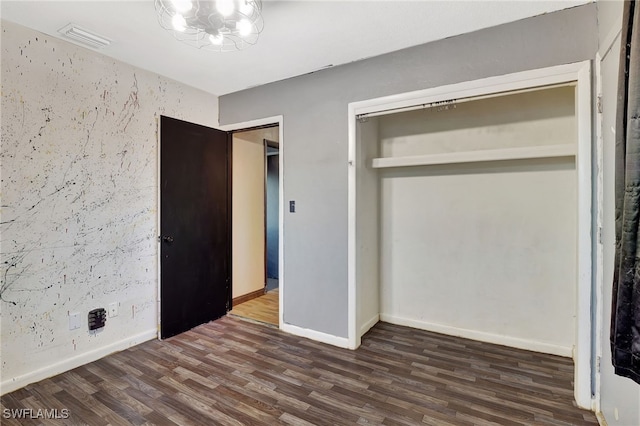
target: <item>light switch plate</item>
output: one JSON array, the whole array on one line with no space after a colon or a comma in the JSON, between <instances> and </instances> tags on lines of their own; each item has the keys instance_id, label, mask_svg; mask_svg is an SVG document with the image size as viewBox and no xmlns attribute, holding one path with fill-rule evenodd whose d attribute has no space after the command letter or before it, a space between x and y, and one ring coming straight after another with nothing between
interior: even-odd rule
<instances>
[{"instance_id":1,"label":"light switch plate","mask_svg":"<svg viewBox=\"0 0 640 426\"><path fill-rule=\"evenodd\" d=\"M118 316L118 304L117 302L113 302L108 305L108 317L114 317Z\"/></svg>"},{"instance_id":2,"label":"light switch plate","mask_svg":"<svg viewBox=\"0 0 640 426\"><path fill-rule=\"evenodd\" d=\"M78 329L81 327L81 317L79 312L69 313L69 330L73 330Z\"/></svg>"}]
</instances>

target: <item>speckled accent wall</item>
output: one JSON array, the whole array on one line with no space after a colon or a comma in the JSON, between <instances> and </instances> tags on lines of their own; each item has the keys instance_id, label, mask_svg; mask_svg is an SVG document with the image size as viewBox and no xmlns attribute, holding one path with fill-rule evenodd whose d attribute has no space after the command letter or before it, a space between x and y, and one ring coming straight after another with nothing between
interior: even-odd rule
<instances>
[{"instance_id":1,"label":"speckled accent wall","mask_svg":"<svg viewBox=\"0 0 640 426\"><path fill-rule=\"evenodd\" d=\"M108 353L155 337L157 317L157 185L157 119L162 114L210 126L217 125L217 97L152 73L118 62L100 54L14 24L2 21L2 103L0 249L1 361L2 393L98 358ZM103 331L91 334L87 326L87 314L93 308L106 307L111 303L118 303L118 317L109 318ZM69 315L72 311L80 313L82 324L78 330L69 331Z\"/></svg>"}]
</instances>

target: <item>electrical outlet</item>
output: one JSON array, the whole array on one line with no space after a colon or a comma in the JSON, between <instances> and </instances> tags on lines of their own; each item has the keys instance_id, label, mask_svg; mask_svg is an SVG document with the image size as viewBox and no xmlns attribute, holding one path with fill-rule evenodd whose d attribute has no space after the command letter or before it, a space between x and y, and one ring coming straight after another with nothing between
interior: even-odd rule
<instances>
[{"instance_id":1,"label":"electrical outlet","mask_svg":"<svg viewBox=\"0 0 640 426\"><path fill-rule=\"evenodd\" d=\"M81 327L81 320L80 313L76 312L74 313L70 313L69 316L69 330L73 330L78 329Z\"/></svg>"},{"instance_id":2,"label":"electrical outlet","mask_svg":"<svg viewBox=\"0 0 640 426\"><path fill-rule=\"evenodd\" d=\"M113 302L108 305L108 316L110 317L114 317L118 316L118 304L117 302Z\"/></svg>"}]
</instances>

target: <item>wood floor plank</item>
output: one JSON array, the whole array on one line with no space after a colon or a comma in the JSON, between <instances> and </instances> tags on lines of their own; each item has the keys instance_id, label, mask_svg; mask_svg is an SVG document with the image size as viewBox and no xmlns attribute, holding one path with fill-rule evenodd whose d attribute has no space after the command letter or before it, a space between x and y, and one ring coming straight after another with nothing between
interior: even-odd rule
<instances>
[{"instance_id":1,"label":"wood floor plank","mask_svg":"<svg viewBox=\"0 0 640 426\"><path fill-rule=\"evenodd\" d=\"M236 426L250 424L255 424L254 420L232 409L221 404L207 404L188 395L180 394L177 396L190 406L192 406L197 410L206 415L211 419L210 422L214 424L219 424L227 426Z\"/></svg>"},{"instance_id":2,"label":"wood floor plank","mask_svg":"<svg viewBox=\"0 0 640 426\"><path fill-rule=\"evenodd\" d=\"M306 421L295 416L289 413L283 413L280 418L280 420L284 422L285 424L295 426L314 426L314 424Z\"/></svg>"},{"instance_id":3,"label":"wood floor plank","mask_svg":"<svg viewBox=\"0 0 640 426\"><path fill-rule=\"evenodd\" d=\"M228 316L164 341L150 341L3 396L0 400L1 409L69 409L72 416L66 420L3 419L3 424L12 425L84 424L89 425L297 425L409 425L460 426L483 425L598 425L593 413L576 408L573 398L573 367L571 360L378 322L363 338L361 348L355 351L338 348L283 333L275 328Z\"/></svg>"},{"instance_id":4,"label":"wood floor plank","mask_svg":"<svg viewBox=\"0 0 640 426\"><path fill-rule=\"evenodd\" d=\"M151 415L144 416L150 421L153 418L159 417L169 419L178 424L187 424L186 418L181 416L179 413L160 401L159 398L150 397L149 395L133 387L124 390L128 395L153 410Z\"/></svg>"}]
</instances>

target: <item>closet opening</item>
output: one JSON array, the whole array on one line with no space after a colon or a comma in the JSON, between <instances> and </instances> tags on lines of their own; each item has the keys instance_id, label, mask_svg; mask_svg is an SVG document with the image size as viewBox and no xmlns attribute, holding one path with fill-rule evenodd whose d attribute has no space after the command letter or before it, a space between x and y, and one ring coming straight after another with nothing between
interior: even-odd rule
<instances>
[{"instance_id":1,"label":"closet opening","mask_svg":"<svg viewBox=\"0 0 640 426\"><path fill-rule=\"evenodd\" d=\"M349 197L349 247L350 343L357 348L363 335L379 321L573 358L575 365L575 392L578 405L591 409L591 286L591 136L589 64L574 64L474 81L350 104Z\"/></svg>"}]
</instances>

